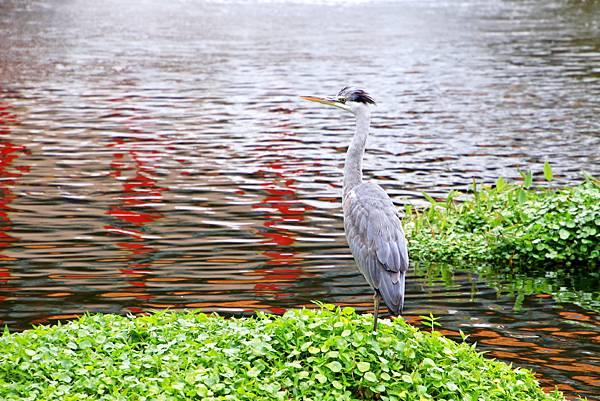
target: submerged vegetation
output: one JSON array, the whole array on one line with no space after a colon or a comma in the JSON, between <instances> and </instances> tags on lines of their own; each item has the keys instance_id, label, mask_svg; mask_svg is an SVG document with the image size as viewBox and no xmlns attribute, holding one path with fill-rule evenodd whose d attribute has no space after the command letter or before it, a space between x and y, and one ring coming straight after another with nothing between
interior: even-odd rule
<instances>
[{"instance_id":1,"label":"submerged vegetation","mask_svg":"<svg viewBox=\"0 0 600 401\"><path fill-rule=\"evenodd\" d=\"M5 333L0 340L0 398L4 400L254 400L481 400L565 400L559 392L544 393L531 373L523 369L514 369L506 363L486 359L467 343L456 343L440 335L431 323L432 332L420 331L400 319L381 321L379 333L371 334L372 319L371 315L357 315L352 308L339 309L325 304L320 310L292 310L279 317L261 314L251 318L231 319L191 312L164 312L137 318L112 315L88 315L67 324L36 328L17 334Z\"/></svg>"},{"instance_id":2,"label":"submerged vegetation","mask_svg":"<svg viewBox=\"0 0 600 401\"><path fill-rule=\"evenodd\" d=\"M504 266L509 265L523 268L556 265L594 268L600 263L600 182L589 177L583 183L573 187L558 189L532 189L532 173L523 173L523 183L507 183L501 178L497 180L495 186L472 186L472 197L462 202L454 201L463 194L452 191L444 202L438 202L426 194L432 206L421 212L408 206L405 226L410 242L410 255L413 260L454 263L473 262ZM553 179L550 166L546 163L544 171L547 180Z\"/></svg>"},{"instance_id":3,"label":"submerged vegetation","mask_svg":"<svg viewBox=\"0 0 600 401\"><path fill-rule=\"evenodd\" d=\"M483 264L475 266L465 265L461 266L445 263L414 263L414 274L422 276L431 283L438 282L450 286L454 286L454 278L457 273L472 273L477 275L477 280L481 280L500 294L509 295L514 301L513 309L517 311L521 310L523 301L529 296L540 294L549 294L557 303L573 303L585 309L600 312L600 273L595 269L556 269L549 271L543 268L502 268ZM477 287L472 287L473 292L477 292Z\"/></svg>"}]
</instances>

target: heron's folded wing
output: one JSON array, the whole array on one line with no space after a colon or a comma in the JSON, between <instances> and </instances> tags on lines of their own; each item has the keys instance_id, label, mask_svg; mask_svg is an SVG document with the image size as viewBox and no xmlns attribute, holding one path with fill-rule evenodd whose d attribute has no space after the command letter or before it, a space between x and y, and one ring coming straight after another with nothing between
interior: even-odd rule
<instances>
[{"instance_id":1,"label":"heron's folded wing","mask_svg":"<svg viewBox=\"0 0 600 401\"><path fill-rule=\"evenodd\" d=\"M374 184L363 184L355 189L347 198L344 203L344 218L347 238L359 268L371 286L380 292L389 308L397 314L401 309L404 299L404 287L405 273L408 269L409 264L406 240L395 207L385 192L379 187Z\"/></svg>"},{"instance_id":2,"label":"heron's folded wing","mask_svg":"<svg viewBox=\"0 0 600 401\"><path fill-rule=\"evenodd\" d=\"M399 218L395 210L380 205L381 207L373 210L369 212L367 235L368 240L377 255L377 258L382 264L386 270L394 272L407 272L409 264L406 240Z\"/></svg>"},{"instance_id":3,"label":"heron's folded wing","mask_svg":"<svg viewBox=\"0 0 600 401\"><path fill-rule=\"evenodd\" d=\"M359 186L348 200L350 209L345 214L345 218L352 227L355 239L359 240L368 251L374 254L387 271L407 271L409 263L406 240L397 211L388 195L377 184L367 183Z\"/></svg>"}]
</instances>

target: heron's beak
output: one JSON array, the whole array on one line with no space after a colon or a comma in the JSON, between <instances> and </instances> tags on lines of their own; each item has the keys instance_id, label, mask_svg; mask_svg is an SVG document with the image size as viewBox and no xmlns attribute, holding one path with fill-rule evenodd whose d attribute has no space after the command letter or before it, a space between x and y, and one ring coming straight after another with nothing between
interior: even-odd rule
<instances>
[{"instance_id":1,"label":"heron's beak","mask_svg":"<svg viewBox=\"0 0 600 401\"><path fill-rule=\"evenodd\" d=\"M336 107L342 109L346 111L351 111L351 109L345 104L340 102L333 98L323 98L311 96L300 96L302 99L327 105Z\"/></svg>"}]
</instances>

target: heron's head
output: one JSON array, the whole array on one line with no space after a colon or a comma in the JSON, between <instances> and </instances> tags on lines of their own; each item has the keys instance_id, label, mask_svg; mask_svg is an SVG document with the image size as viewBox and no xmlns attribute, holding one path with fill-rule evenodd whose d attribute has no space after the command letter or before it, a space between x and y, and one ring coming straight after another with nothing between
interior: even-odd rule
<instances>
[{"instance_id":1,"label":"heron's head","mask_svg":"<svg viewBox=\"0 0 600 401\"><path fill-rule=\"evenodd\" d=\"M331 106L337 107L355 114L361 110L368 110L369 106L376 104L372 97L363 90L351 87L345 87L334 97L323 98L310 96L302 96L303 99Z\"/></svg>"}]
</instances>

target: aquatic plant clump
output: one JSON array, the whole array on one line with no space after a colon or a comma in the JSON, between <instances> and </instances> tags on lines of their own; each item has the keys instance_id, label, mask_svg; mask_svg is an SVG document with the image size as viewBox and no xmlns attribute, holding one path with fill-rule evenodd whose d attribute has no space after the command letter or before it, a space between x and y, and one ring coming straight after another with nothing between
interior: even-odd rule
<instances>
[{"instance_id":1,"label":"aquatic plant clump","mask_svg":"<svg viewBox=\"0 0 600 401\"><path fill-rule=\"evenodd\" d=\"M581 184L573 187L555 190L543 189L531 189L531 174L528 173L522 185L506 183L500 178L494 187L475 187L471 198L459 204L453 200L462 194L452 192L443 204L428 197L432 205L424 213L409 208L404 224L410 241L409 251L412 259L430 262L456 262L471 261L503 265L516 265L521 267L554 265L588 267L598 266L600 261L600 183L590 178Z\"/></svg>"},{"instance_id":2,"label":"aquatic plant clump","mask_svg":"<svg viewBox=\"0 0 600 401\"><path fill-rule=\"evenodd\" d=\"M379 333L371 334L372 316L356 314L352 308L341 309L326 305L320 310L292 310L279 317L261 314L251 318L232 319L192 312L164 312L137 318L112 315L88 315L68 324L37 328L16 334L5 333L0 340L0 400L263 400L516 400L565 400L560 392L544 393L531 372L498 361L485 359L471 344L454 342L435 332L420 331L399 319L381 321Z\"/></svg>"}]
</instances>

